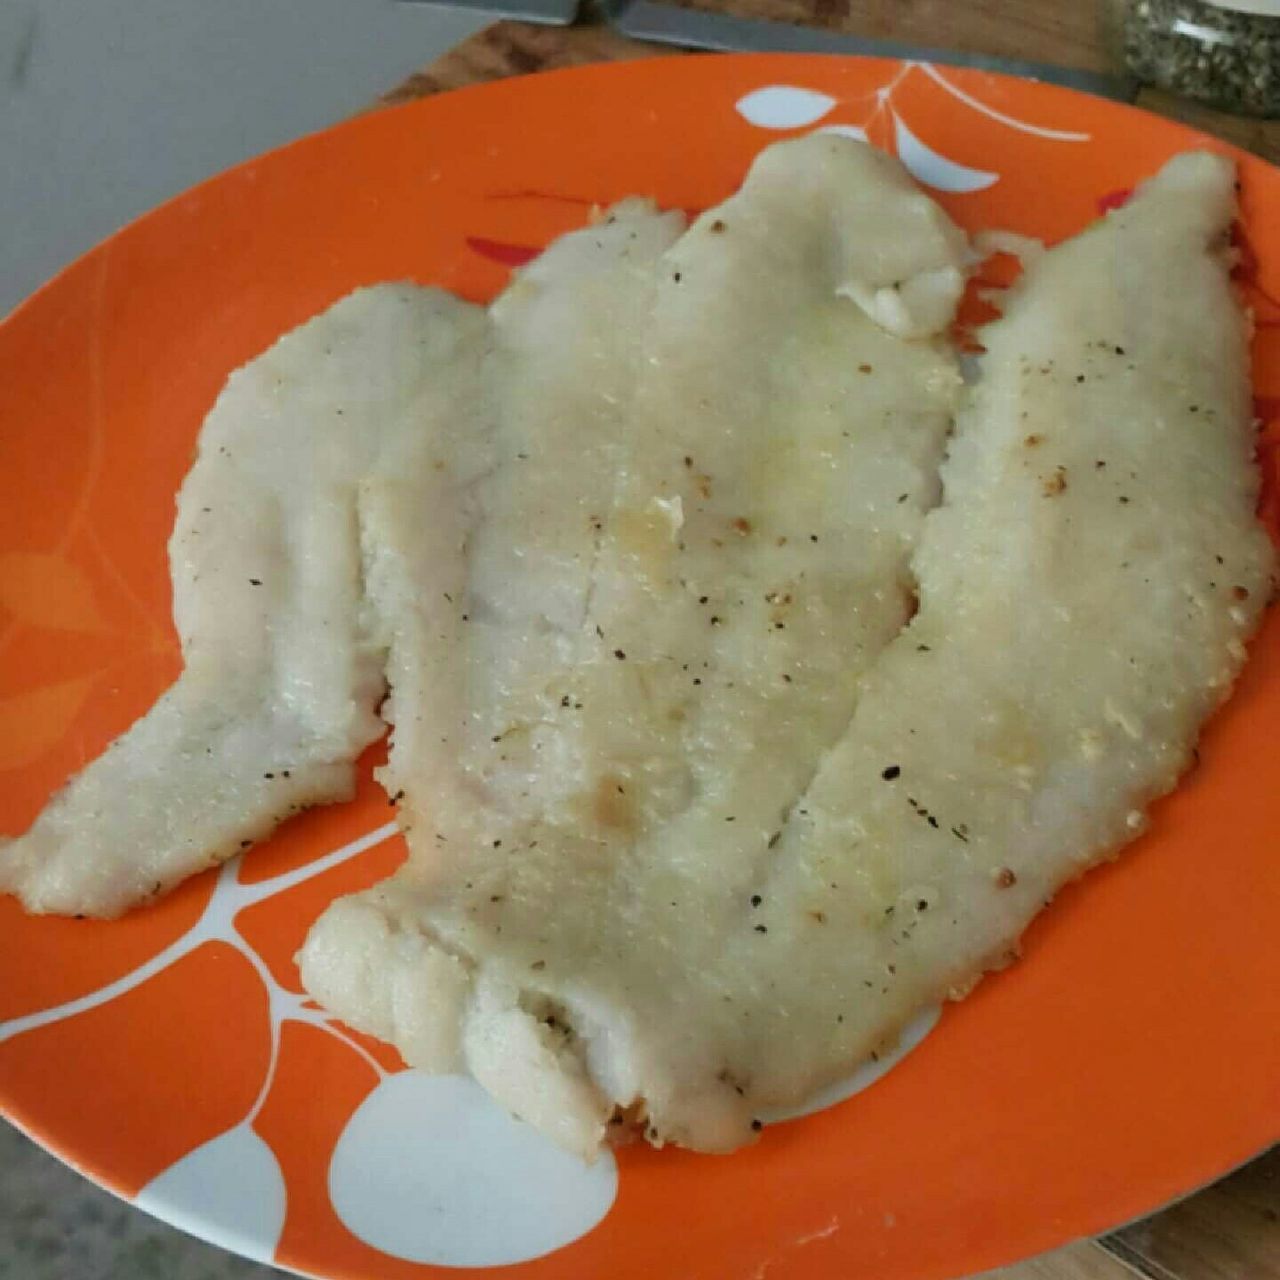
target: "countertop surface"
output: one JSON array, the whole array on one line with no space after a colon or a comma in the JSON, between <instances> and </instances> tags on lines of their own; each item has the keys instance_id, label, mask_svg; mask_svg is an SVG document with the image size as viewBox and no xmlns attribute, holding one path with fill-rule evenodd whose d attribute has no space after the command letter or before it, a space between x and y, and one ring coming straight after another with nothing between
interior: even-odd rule
<instances>
[{"instance_id":1,"label":"countertop surface","mask_svg":"<svg viewBox=\"0 0 1280 1280\"><path fill-rule=\"evenodd\" d=\"M358 111L409 72L485 25L476 13L394 0L31 0L0 0L0 316L7 312L53 273L131 219L210 174Z\"/></svg>"},{"instance_id":2,"label":"countertop surface","mask_svg":"<svg viewBox=\"0 0 1280 1280\"><path fill-rule=\"evenodd\" d=\"M490 25L476 13L384 0L218 0L117 0L88 7L76 0L0 0L0 223L0 315L70 259L146 208L236 161L349 114L376 99L393 102L487 79L559 66L672 52L631 42L593 24L564 30L507 22ZM253 1280L279 1274L192 1239L90 1185L7 1126L0 1125L0 1280ZM1274 1150L1221 1182L1141 1223L993 1274L1008 1280L1280 1280L1280 1150ZM1102 66L1090 5L1062 5L1056 0L750 0L683 0L689 8L728 9L737 14L1086 67ZM1280 123L1241 122L1147 89L1141 104L1192 123L1273 158L1280 156Z\"/></svg>"}]
</instances>

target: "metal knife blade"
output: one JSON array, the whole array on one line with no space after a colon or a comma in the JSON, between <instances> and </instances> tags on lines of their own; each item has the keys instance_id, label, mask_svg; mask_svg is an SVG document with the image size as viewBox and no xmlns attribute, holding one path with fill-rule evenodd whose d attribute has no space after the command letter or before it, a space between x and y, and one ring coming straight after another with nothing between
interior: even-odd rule
<instances>
[{"instance_id":1,"label":"metal knife blade","mask_svg":"<svg viewBox=\"0 0 1280 1280\"><path fill-rule=\"evenodd\" d=\"M635 39L710 50L731 51L838 53L930 62L969 67L1049 82L1122 102L1133 102L1139 87L1137 80L1092 71L984 54L918 46L905 42L813 29L797 25L682 8L649 0L599 0L605 18L621 33Z\"/></svg>"}]
</instances>

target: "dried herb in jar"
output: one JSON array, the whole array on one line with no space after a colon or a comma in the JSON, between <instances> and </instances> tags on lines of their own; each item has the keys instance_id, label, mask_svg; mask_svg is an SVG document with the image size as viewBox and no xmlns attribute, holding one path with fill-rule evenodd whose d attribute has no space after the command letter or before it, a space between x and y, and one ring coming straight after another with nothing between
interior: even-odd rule
<instances>
[{"instance_id":1,"label":"dried herb in jar","mask_svg":"<svg viewBox=\"0 0 1280 1280\"><path fill-rule=\"evenodd\" d=\"M1280 0L1104 0L1104 29L1114 57L1138 78L1182 95L1240 113L1264 116L1280 115Z\"/></svg>"}]
</instances>

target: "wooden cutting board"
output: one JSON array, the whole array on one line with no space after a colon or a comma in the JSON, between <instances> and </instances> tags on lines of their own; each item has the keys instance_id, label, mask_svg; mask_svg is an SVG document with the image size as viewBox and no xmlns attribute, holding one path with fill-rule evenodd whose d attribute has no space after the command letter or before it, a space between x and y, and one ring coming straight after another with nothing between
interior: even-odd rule
<instances>
[{"instance_id":1,"label":"wooden cutting board","mask_svg":"<svg viewBox=\"0 0 1280 1280\"><path fill-rule=\"evenodd\" d=\"M1162 1213L1096 1240L1079 1241L1047 1256L990 1273L993 1280L1280 1280L1280 1147L1225 1179ZM1097 70L1108 68L1095 26L1095 5L1081 0L678 0L680 7L807 25L822 29ZM389 91L381 101L390 104L500 78L589 63L672 55L678 49L630 40L593 20L566 29L505 21L494 23ZM1138 105L1197 127L1280 163L1280 121L1242 120L1149 88L1140 91Z\"/></svg>"}]
</instances>

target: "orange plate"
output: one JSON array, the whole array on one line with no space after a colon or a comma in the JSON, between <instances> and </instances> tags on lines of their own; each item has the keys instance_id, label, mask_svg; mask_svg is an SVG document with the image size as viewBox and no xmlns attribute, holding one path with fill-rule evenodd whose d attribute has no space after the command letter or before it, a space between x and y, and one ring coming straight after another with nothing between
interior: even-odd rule
<instances>
[{"instance_id":1,"label":"orange plate","mask_svg":"<svg viewBox=\"0 0 1280 1280\"><path fill-rule=\"evenodd\" d=\"M852 125L903 156L960 223L1059 238L1081 227L1180 148L1225 145L1139 111L1044 85L953 69L849 58L735 56L643 61L500 82L361 117L226 173L154 211L75 263L0 326L0 828L23 830L55 786L143 712L178 669L164 553L175 495L202 419L228 372L356 285L399 277L440 284L473 299L490 298L516 264L601 204L635 191L695 210L728 195L762 145L811 128ZM619 1153L617 1197L592 1230L518 1269L521 1277L867 1278L921 1280L970 1274L1127 1221L1214 1178L1276 1139L1280 1077L1280 878L1274 853L1280 786L1272 735L1280 719L1280 629L1268 622L1237 694L1204 735L1201 767L1155 813L1151 832L1119 861L1065 892L1028 932L1025 959L947 1013L921 1047L869 1090L825 1113L772 1129L757 1147L726 1159L633 1147ZM0 1104L14 1122L103 1185L226 1245L316 1276L383 1278L442 1273L396 1245L405 1223L368 1227L334 1208L339 1174L331 1153L360 1104L401 1077L393 1054L327 1024L301 1001L291 954L328 898L383 876L402 856L383 800L366 775L359 800L339 811L306 815L221 877L201 876L155 907L111 924L25 917L12 899L0 900ZM1280 172L1237 152L1243 186L1242 278L1257 318L1255 365L1259 415L1280 432ZM446 1261L493 1259L459 1234L502 1232L471 1204Z\"/></svg>"}]
</instances>

